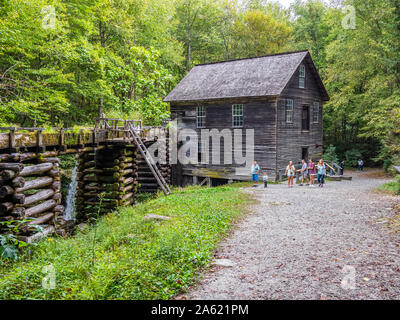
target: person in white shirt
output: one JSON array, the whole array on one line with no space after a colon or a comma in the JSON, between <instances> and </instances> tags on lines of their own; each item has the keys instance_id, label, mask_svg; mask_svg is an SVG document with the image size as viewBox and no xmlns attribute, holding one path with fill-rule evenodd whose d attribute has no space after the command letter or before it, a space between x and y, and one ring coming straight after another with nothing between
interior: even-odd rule
<instances>
[{"instance_id":1,"label":"person in white shirt","mask_svg":"<svg viewBox=\"0 0 400 320\"><path fill-rule=\"evenodd\" d=\"M358 161L358 171L363 171L363 167L364 163L362 159L361 159L359 160Z\"/></svg>"},{"instance_id":2,"label":"person in white shirt","mask_svg":"<svg viewBox=\"0 0 400 320\"><path fill-rule=\"evenodd\" d=\"M263 178L264 184L264 188L267 188L268 184L268 176L267 172L264 172Z\"/></svg>"},{"instance_id":3,"label":"person in white shirt","mask_svg":"<svg viewBox=\"0 0 400 320\"><path fill-rule=\"evenodd\" d=\"M287 175L288 179L288 188L293 187L293 184L295 172L296 171L294 165L293 166L293 161L290 161L288 166L287 166L285 171L285 175Z\"/></svg>"}]
</instances>

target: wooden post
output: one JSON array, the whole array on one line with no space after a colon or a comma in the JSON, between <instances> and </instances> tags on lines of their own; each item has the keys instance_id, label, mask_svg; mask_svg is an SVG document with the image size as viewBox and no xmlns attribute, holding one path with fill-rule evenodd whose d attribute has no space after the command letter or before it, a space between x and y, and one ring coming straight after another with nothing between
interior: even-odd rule
<instances>
[{"instance_id":1,"label":"wooden post","mask_svg":"<svg viewBox=\"0 0 400 320\"><path fill-rule=\"evenodd\" d=\"M15 132L16 128L14 127L10 129L9 136L9 148L11 152L16 152L15 143Z\"/></svg>"},{"instance_id":2,"label":"wooden post","mask_svg":"<svg viewBox=\"0 0 400 320\"><path fill-rule=\"evenodd\" d=\"M43 129L41 128L37 130L37 152L44 152L45 148L43 146L43 131L42 133Z\"/></svg>"},{"instance_id":3,"label":"wooden post","mask_svg":"<svg viewBox=\"0 0 400 320\"><path fill-rule=\"evenodd\" d=\"M63 128L61 128L60 131L60 137L59 141L60 145L60 150L64 151L66 150L65 141L65 132Z\"/></svg>"}]
</instances>

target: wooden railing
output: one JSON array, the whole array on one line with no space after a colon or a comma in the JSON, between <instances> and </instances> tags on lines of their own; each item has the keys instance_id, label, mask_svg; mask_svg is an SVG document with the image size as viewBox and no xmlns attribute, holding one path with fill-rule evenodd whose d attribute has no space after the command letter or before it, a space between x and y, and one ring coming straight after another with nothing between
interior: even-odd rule
<instances>
[{"instance_id":1,"label":"wooden railing","mask_svg":"<svg viewBox=\"0 0 400 320\"><path fill-rule=\"evenodd\" d=\"M32 128L18 127L0 127L0 150L6 150L16 152L22 148L47 147L51 146L59 148L61 147L65 148L73 146L93 145L104 142L117 142L132 143L132 138L128 131L133 128L143 140L144 142L157 140L160 137L166 135L166 127L143 127L142 120L126 120L102 117L95 122L95 127L82 129L64 128L54 128L47 133L47 129L39 127Z\"/></svg>"},{"instance_id":2,"label":"wooden railing","mask_svg":"<svg viewBox=\"0 0 400 320\"><path fill-rule=\"evenodd\" d=\"M119 138L122 131L123 135L123 140L129 140L131 137L129 133L130 128L134 128L140 135L142 132L142 120L123 120L121 119L107 118L104 117L97 120L95 126L94 131L102 131L106 132L108 139L112 139Z\"/></svg>"}]
</instances>

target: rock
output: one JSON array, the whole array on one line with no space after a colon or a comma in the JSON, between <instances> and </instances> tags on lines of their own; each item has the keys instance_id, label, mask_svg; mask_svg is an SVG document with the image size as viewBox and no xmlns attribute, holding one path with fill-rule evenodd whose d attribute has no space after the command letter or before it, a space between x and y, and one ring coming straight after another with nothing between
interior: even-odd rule
<instances>
[{"instance_id":1,"label":"rock","mask_svg":"<svg viewBox=\"0 0 400 320\"><path fill-rule=\"evenodd\" d=\"M228 259L215 259L215 262L214 260L213 265L225 267L232 267L236 264L235 263Z\"/></svg>"},{"instance_id":2,"label":"rock","mask_svg":"<svg viewBox=\"0 0 400 320\"><path fill-rule=\"evenodd\" d=\"M142 219L147 220L159 220L157 221L169 220L172 218L170 217L165 216L150 214L147 215Z\"/></svg>"},{"instance_id":3,"label":"rock","mask_svg":"<svg viewBox=\"0 0 400 320\"><path fill-rule=\"evenodd\" d=\"M85 223L80 223L77 227L77 229L81 230L79 231L83 231L89 226Z\"/></svg>"}]
</instances>

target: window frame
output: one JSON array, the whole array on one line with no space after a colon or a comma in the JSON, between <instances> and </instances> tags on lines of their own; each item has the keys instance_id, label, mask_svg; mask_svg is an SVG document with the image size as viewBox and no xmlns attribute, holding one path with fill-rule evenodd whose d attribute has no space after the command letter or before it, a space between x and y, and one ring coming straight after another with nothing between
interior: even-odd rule
<instances>
[{"instance_id":1,"label":"window frame","mask_svg":"<svg viewBox=\"0 0 400 320\"><path fill-rule=\"evenodd\" d=\"M299 68L299 88L301 89L305 89L306 85L306 70L305 65L301 64Z\"/></svg>"},{"instance_id":2,"label":"window frame","mask_svg":"<svg viewBox=\"0 0 400 320\"><path fill-rule=\"evenodd\" d=\"M242 104L233 104L232 107L232 127L236 128L240 128L243 127L244 121L244 105ZM238 114L235 113L235 107L240 107L241 112ZM237 120L239 121L236 121Z\"/></svg>"},{"instance_id":3,"label":"window frame","mask_svg":"<svg viewBox=\"0 0 400 320\"><path fill-rule=\"evenodd\" d=\"M205 128L206 126L206 108L203 104L202 106L196 106L196 128Z\"/></svg>"},{"instance_id":4,"label":"window frame","mask_svg":"<svg viewBox=\"0 0 400 320\"><path fill-rule=\"evenodd\" d=\"M320 106L320 103L318 102L314 102L313 105L313 122L314 124L319 123Z\"/></svg>"},{"instance_id":5,"label":"window frame","mask_svg":"<svg viewBox=\"0 0 400 320\"><path fill-rule=\"evenodd\" d=\"M294 112L294 100L292 99L286 99L284 100L285 106L285 123L289 124L293 124ZM291 110L288 110L288 106L290 105L291 106ZM288 114L290 114L290 118L289 120ZM291 105L287 103L290 102L291 102Z\"/></svg>"}]
</instances>

